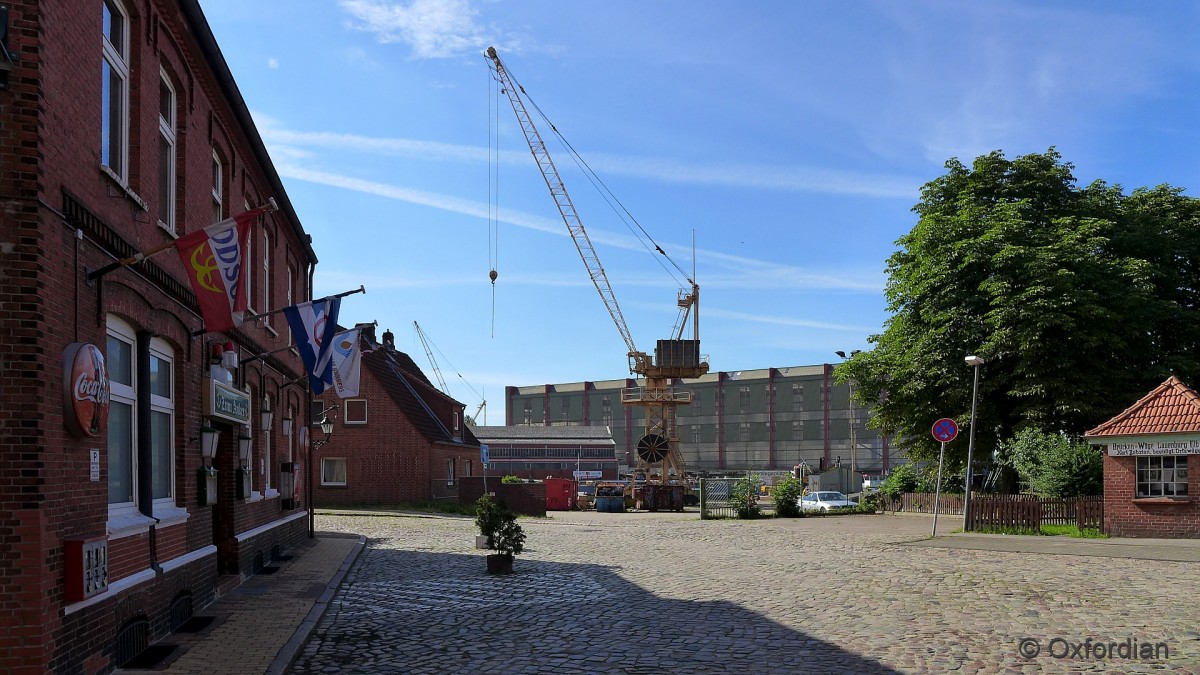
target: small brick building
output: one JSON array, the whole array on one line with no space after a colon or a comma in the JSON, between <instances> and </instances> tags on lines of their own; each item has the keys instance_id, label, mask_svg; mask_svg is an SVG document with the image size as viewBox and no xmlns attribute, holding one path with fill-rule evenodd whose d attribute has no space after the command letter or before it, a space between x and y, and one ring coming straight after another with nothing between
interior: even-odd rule
<instances>
[{"instance_id":1,"label":"small brick building","mask_svg":"<svg viewBox=\"0 0 1200 675\"><path fill-rule=\"evenodd\" d=\"M284 432L283 417L307 412L299 380L304 372L281 316L261 316L223 332L206 331L195 294L173 245L177 238L274 200L280 209L254 218L244 265L252 313L260 315L310 297L307 283L317 259L196 0L6 0L6 45L14 64L0 72L0 673L106 673L121 665L309 534L304 494L286 491L281 463L303 463L302 448ZM98 275L116 261L160 248L164 253ZM216 270L206 247L190 263L196 270ZM203 456L201 443L219 431L214 457ZM259 413L272 409L272 426L264 430Z\"/></svg>"},{"instance_id":2,"label":"small brick building","mask_svg":"<svg viewBox=\"0 0 1200 675\"><path fill-rule=\"evenodd\" d=\"M1126 537L1200 538L1200 471L1195 470L1200 462L1200 395L1173 376L1122 413L1084 434L1091 443L1104 446L1104 529L1107 534Z\"/></svg>"},{"instance_id":3,"label":"small brick building","mask_svg":"<svg viewBox=\"0 0 1200 675\"><path fill-rule=\"evenodd\" d=\"M314 403L312 418L316 421L322 413L332 416L335 428L327 443L318 427L313 430L318 481L313 490L316 506L391 504L446 499L458 501L459 478L480 473L480 444L465 423L464 405L437 389L408 355L395 349L393 334L385 330L382 343L376 342L373 328L367 328L360 335L362 354L359 396L341 400L331 390Z\"/></svg>"}]
</instances>

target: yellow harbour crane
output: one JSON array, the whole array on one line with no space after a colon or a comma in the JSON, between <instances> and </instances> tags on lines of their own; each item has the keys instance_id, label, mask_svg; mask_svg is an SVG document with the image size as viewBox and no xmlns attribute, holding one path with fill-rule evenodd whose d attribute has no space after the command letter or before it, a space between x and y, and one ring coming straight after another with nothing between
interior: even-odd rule
<instances>
[{"instance_id":1,"label":"yellow harbour crane","mask_svg":"<svg viewBox=\"0 0 1200 675\"><path fill-rule=\"evenodd\" d=\"M622 404L643 407L646 431L637 443L637 462L635 474L646 477L645 504L648 508L682 508L682 490L654 489L672 484L673 479L682 487L686 481L686 471L679 448L679 439L676 429L676 406L691 404L692 396L689 390L674 386L677 379L698 377L708 372L709 366L699 352L699 286L689 277L690 288L679 292L676 303L681 313L677 332L672 339L658 340L653 357L636 347L605 272L582 222L523 100L524 89L514 82L493 46L485 51L501 87L508 98L536 163L594 285L626 345L630 372L643 380L641 386L626 388L622 391ZM683 338L690 317L692 327L690 339ZM655 249L665 257L665 251L656 244Z\"/></svg>"}]
</instances>

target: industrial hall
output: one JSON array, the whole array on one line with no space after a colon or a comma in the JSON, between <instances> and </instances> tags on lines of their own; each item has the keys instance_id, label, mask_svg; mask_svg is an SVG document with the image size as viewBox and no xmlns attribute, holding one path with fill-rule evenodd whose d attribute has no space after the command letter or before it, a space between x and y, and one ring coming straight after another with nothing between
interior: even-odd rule
<instances>
[{"instance_id":1,"label":"industrial hall","mask_svg":"<svg viewBox=\"0 0 1200 675\"><path fill-rule=\"evenodd\" d=\"M286 194L197 0L9 0L1 9L0 79L0 356L0 588L0 671L7 673L100 673L112 671L310 535L311 462L304 444L309 412L305 365L280 310L309 299L316 254Z\"/></svg>"}]
</instances>

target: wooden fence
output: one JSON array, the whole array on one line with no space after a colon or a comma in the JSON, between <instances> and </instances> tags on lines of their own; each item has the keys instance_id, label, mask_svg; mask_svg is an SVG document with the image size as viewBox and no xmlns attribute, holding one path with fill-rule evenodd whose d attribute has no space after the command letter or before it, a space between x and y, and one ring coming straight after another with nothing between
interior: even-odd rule
<instances>
[{"instance_id":1,"label":"wooden fence","mask_svg":"<svg viewBox=\"0 0 1200 675\"><path fill-rule=\"evenodd\" d=\"M1033 495L979 495L972 498L966 522L966 530L995 529L1012 529L1038 532L1042 524L1072 524L1082 529L1103 529L1103 496L1093 496L1062 498L1050 498Z\"/></svg>"},{"instance_id":2,"label":"wooden fence","mask_svg":"<svg viewBox=\"0 0 1200 675\"><path fill-rule=\"evenodd\" d=\"M905 493L896 498L888 500L885 507L887 511L914 513L923 513L932 514L934 510L935 493ZM959 494L941 494L938 512L943 515L963 515L963 496Z\"/></svg>"}]
</instances>

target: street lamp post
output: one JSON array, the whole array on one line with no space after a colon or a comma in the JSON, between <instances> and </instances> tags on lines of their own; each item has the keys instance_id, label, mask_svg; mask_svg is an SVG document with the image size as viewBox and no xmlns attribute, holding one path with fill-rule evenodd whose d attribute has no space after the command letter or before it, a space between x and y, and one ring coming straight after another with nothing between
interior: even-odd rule
<instances>
[{"instance_id":1,"label":"street lamp post","mask_svg":"<svg viewBox=\"0 0 1200 675\"><path fill-rule=\"evenodd\" d=\"M980 368L986 361L981 357L973 355L965 356L965 362L974 369L974 381L972 393L972 400L967 460L965 474L963 528L964 532L970 528L968 519L970 503L970 496L972 484L972 462L975 433L978 392Z\"/></svg>"},{"instance_id":2,"label":"street lamp post","mask_svg":"<svg viewBox=\"0 0 1200 675\"><path fill-rule=\"evenodd\" d=\"M856 475L857 477L856 454L856 421L853 397L854 393L854 382L852 378L848 381L849 395L849 422L851 475L849 487L852 491L854 485ZM834 353L843 359L852 358L861 351L859 350L851 350L848 357L846 352L838 350ZM861 491L861 484L858 490Z\"/></svg>"}]
</instances>

